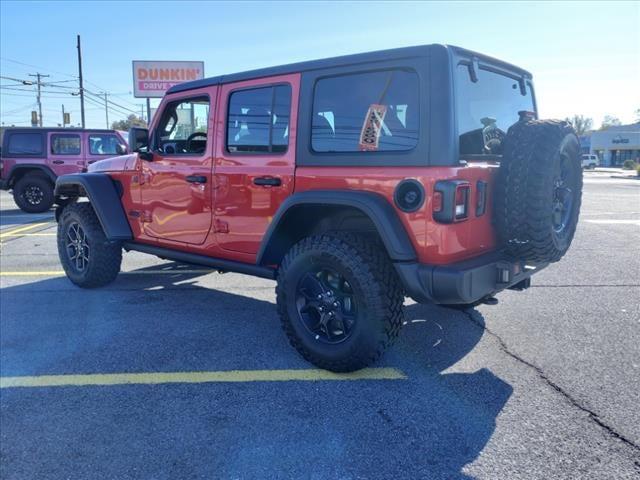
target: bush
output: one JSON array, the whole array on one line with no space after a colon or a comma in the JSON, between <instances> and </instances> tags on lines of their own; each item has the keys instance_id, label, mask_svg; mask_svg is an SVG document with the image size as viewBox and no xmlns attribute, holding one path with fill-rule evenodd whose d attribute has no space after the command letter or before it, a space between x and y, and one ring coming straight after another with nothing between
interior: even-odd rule
<instances>
[{"instance_id":1,"label":"bush","mask_svg":"<svg viewBox=\"0 0 640 480\"><path fill-rule=\"evenodd\" d=\"M636 169L637 166L634 160L629 159L624 161L622 168L626 170L632 170Z\"/></svg>"},{"instance_id":2,"label":"bush","mask_svg":"<svg viewBox=\"0 0 640 480\"><path fill-rule=\"evenodd\" d=\"M640 165L639 163L636 167L636 172L638 177L640 177Z\"/></svg>"}]
</instances>

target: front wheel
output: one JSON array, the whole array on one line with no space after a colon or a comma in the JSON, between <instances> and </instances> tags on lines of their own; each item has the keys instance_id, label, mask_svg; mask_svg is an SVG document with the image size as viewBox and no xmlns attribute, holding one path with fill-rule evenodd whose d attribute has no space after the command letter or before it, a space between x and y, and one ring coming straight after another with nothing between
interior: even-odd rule
<instances>
[{"instance_id":1,"label":"front wheel","mask_svg":"<svg viewBox=\"0 0 640 480\"><path fill-rule=\"evenodd\" d=\"M113 282L120 271L122 256L122 250L120 244L107 240L97 217L90 203L72 203L64 208L60 216L57 233L57 244L60 261L68 278L75 284L84 288L93 288L103 286Z\"/></svg>"},{"instance_id":2,"label":"front wheel","mask_svg":"<svg viewBox=\"0 0 640 480\"><path fill-rule=\"evenodd\" d=\"M376 361L397 336L402 324L403 314L402 307L404 296L392 264L377 241L358 235L339 232L332 232L305 238L292 247L281 263L276 291L278 310L284 330L291 344L308 361L321 368L338 372L346 372L361 369Z\"/></svg>"},{"instance_id":3,"label":"front wheel","mask_svg":"<svg viewBox=\"0 0 640 480\"><path fill-rule=\"evenodd\" d=\"M48 211L52 206L54 202L54 198L53 185L48 179L41 175L35 174L28 174L17 181L13 189L13 193L14 201L21 210L28 213L40 213Z\"/></svg>"}]
</instances>

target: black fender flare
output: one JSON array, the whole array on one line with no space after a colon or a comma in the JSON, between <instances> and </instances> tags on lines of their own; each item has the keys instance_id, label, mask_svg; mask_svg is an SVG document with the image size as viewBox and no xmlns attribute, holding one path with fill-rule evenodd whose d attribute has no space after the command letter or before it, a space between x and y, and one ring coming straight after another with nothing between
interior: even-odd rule
<instances>
[{"instance_id":1,"label":"black fender flare","mask_svg":"<svg viewBox=\"0 0 640 480\"><path fill-rule=\"evenodd\" d=\"M263 238L256 260L258 265L274 264L274 254L277 249L277 240L287 215L295 208L306 205L324 206L341 206L354 208L360 211L371 220L381 238L391 260L395 262L409 262L417 260L416 252L401 221L392 205L382 196L376 193L370 192L342 190L312 190L293 194L282 203L273 218Z\"/></svg>"},{"instance_id":2,"label":"black fender flare","mask_svg":"<svg viewBox=\"0 0 640 480\"><path fill-rule=\"evenodd\" d=\"M9 172L7 176L7 185L12 187L15 182L15 178L16 174L23 170L36 170L41 172L45 174L48 179L53 183L57 182L56 181L57 177L53 171L48 166L40 164L22 164L20 163L13 166Z\"/></svg>"},{"instance_id":3,"label":"black fender flare","mask_svg":"<svg viewBox=\"0 0 640 480\"><path fill-rule=\"evenodd\" d=\"M121 197L116 184L111 177L103 173L81 173L64 175L57 178L54 192L55 203L62 206L68 203L61 197L72 198L86 196L92 205L108 240L113 241L133 240L133 235L121 202ZM56 211L56 219L58 219L62 208L58 207Z\"/></svg>"}]
</instances>

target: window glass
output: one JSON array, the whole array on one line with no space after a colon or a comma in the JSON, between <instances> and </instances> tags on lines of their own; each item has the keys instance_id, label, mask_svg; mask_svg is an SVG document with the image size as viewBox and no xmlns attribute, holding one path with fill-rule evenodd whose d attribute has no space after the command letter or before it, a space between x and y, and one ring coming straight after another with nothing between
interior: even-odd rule
<instances>
[{"instance_id":1,"label":"window glass","mask_svg":"<svg viewBox=\"0 0 640 480\"><path fill-rule=\"evenodd\" d=\"M44 152L43 137L41 133L10 133L7 148L7 154L24 155L42 155Z\"/></svg>"},{"instance_id":2,"label":"window glass","mask_svg":"<svg viewBox=\"0 0 640 480\"><path fill-rule=\"evenodd\" d=\"M167 105L164 110L156 131L155 140L156 148L161 152L168 155L177 154L200 154L206 152L207 142L207 130L209 115L209 99L205 97L199 97L174 102Z\"/></svg>"},{"instance_id":3,"label":"window glass","mask_svg":"<svg viewBox=\"0 0 640 480\"><path fill-rule=\"evenodd\" d=\"M109 134L94 134L89 136L89 150L91 155L118 155L117 146L122 143L117 136Z\"/></svg>"},{"instance_id":4,"label":"window glass","mask_svg":"<svg viewBox=\"0 0 640 480\"><path fill-rule=\"evenodd\" d=\"M388 70L340 76L322 79L317 82L314 91L312 130L312 149L317 152L351 152L404 151L413 149L418 144L419 120L419 81L416 72L404 70Z\"/></svg>"},{"instance_id":5,"label":"window glass","mask_svg":"<svg viewBox=\"0 0 640 480\"><path fill-rule=\"evenodd\" d=\"M521 93L520 81L511 77L481 69L477 71L478 82L472 82L468 66L464 65L458 65L456 73L456 104L458 131L460 138L460 154L502 154L502 142L509 127L519 120L518 111L533 111L534 109L530 85L525 83L525 94Z\"/></svg>"},{"instance_id":6,"label":"window glass","mask_svg":"<svg viewBox=\"0 0 640 480\"><path fill-rule=\"evenodd\" d=\"M231 153L241 152L264 153L281 153L286 152L289 142L289 130L291 99L291 87L287 85L272 86L238 91L232 93L229 100L227 127L227 150Z\"/></svg>"},{"instance_id":7,"label":"window glass","mask_svg":"<svg viewBox=\"0 0 640 480\"><path fill-rule=\"evenodd\" d=\"M79 155L81 148L81 140L79 135L67 134L54 134L50 136L51 148L51 153L59 155Z\"/></svg>"}]
</instances>

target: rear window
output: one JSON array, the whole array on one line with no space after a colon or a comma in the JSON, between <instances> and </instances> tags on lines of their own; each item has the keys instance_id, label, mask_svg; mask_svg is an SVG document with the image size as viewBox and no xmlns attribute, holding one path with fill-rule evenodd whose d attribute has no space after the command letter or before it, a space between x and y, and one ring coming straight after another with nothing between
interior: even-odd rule
<instances>
[{"instance_id":1,"label":"rear window","mask_svg":"<svg viewBox=\"0 0 640 480\"><path fill-rule=\"evenodd\" d=\"M117 146L122 143L116 135L108 134L93 134L88 137L90 155L118 155Z\"/></svg>"},{"instance_id":2,"label":"rear window","mask_svg":"<svg viewBox=\"0 0 640 480\"><path fill-rule=\"evenodd\" d=\"M79 155L81 148L81 141L79 135L67 134L53 134L51 137L51 153L59 155Z\"/></svg>"},{"instance_id":3,"label":"rear window","mask_svg":"<svg viewBox=\"0 0 640 480\"><path fill-rule=\"evenodd\" d=\"M472 81L469 66L460 64L456 69L456 111L461 155L484 155L489 154L498 155L502 154L502 142L509 127L519 120L518 111L534 111L534 106L531 86L527 81L521 86L521 80L481 68L477 69L477 82Z\"/></svg>"},{"instance_id":4,"label":"rear window","mask_svg":"<svg viewBox=\"0 0 640 480\"><path fill-rule=\"evenodd\" d=\"M419 121L419 83L418 76L414 71L395 69L331 77L318 80L314 90L313 113L311 139L312 149L316 152L371 152L404 151L413 149L418 144Z\"/></svg>"},{"instance_id":5,"label":"rear window","mask_svg":"<svg viewBox=\"0 0 640 480\"><path fill-rule=\"evenodd\" d=\"M27 133L13 133L9 134L7 149L7 155L39 156L44 155L44 148L43 135L40 133L31 132Z\"/></svg>"}]
</instances>

